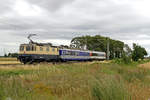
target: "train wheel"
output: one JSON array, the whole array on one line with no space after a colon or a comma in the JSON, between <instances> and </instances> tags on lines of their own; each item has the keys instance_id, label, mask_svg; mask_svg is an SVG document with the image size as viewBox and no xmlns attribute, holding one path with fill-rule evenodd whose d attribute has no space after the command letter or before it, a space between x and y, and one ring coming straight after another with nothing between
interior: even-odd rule
<instances>
[{"instance_id":1,"label":"train wheel","mask_svg":"<svg viewBox=\"0 0 150 100\"><path fill-rule=\"evenodd\" d=\"M25 64L28 62L24 61L21 63Z\"/></svg>"}]
</instances>

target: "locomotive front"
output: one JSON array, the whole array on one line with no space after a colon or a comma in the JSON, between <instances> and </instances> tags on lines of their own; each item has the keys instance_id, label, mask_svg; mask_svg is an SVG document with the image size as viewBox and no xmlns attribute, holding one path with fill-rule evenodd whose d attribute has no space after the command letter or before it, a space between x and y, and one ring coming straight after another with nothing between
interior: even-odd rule
<instances>
[{"instance_id":1,"label":"locomotive front","mask_svg":"<svg viewBox=\"0 0 150 100\"><path fill-rule=\"evenodd\" d=\"M21 44L19 50L19 54L18 58L20 61L21 62L25 64L28 62L32 62L33 58L32 57L33 54L35 54L36 48L36 46L32 44Z\"/></svg>"},{"instance_id":2,"label":"locomotive front","mask_svg":"<svg viewBox=\"0 0 150 100\"><path fill-rule=\"evenodd\" d=\"M59 51L57 47L49 45L50 44L45 44L39 43L41 44L35 43L31 43L27 44L21 44L20 46L20 50L18 58L20 61L21 62L25 64L28 63L39 62L46 61L48 62L57 61L59 57Z\"/></svg>"}]
</instances>

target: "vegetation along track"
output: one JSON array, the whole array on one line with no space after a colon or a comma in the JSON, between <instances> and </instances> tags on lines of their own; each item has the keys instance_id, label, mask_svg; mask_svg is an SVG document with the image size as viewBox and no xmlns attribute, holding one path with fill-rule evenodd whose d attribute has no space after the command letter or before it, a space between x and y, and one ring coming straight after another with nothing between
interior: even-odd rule
<instances>
[{"instance_id":1,"label":"vegetation along track","mask_svg":"<svg viewBox=\"0 0 150 100\"><path fill-rule=\"evenodd\" d=\"M7 98L14 100L111 100L125 100L148 100L150 97L150 77L149 79L150 74L150 70L140 68L134 65L120 65L112 62L110 63L105 63L97 61L92 62L66 63L60 64L44 63L33 65L34 64L28 65L12 65L0 67L0 96L1 100L7 100Z\"/></svg>"},{"instance_id":2,"label":"vegetation along track","mask_svg":"<svg viewBox=\"0 0 150 100\"><path fill-rule=\"evenodd\" d=\"M16 60L18 59L12 58L0 58L0 67L3 66L10 66L10 67L15 65L16 66L25 65L23 64L18 61ZM46 62L36 63L36 62L32 64L25 64L28 65L34 65L45 64L49 64L47 65L51 64L55 64L53 65L58 64L56 65L63 64L67 64L80 63L89 63L98 62L105 63L109 63L109 61L94 61L90 62L86 61L87 62L83 62L79 61L81 62L77 61L71 61L67 62Z\"/></svg>"}]
</instances>

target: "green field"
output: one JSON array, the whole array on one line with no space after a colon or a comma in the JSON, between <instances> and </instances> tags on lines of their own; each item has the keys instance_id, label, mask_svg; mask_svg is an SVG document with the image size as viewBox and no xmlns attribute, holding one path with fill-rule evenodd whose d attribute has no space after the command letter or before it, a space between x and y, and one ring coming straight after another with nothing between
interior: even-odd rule
<instances>
[{"instance_id":1,"label":"green field","mask_svg":"<svg viewBox=\"0 0 150 100\"><path fill-rule=\"evenodd\" d=\"M138 64L128 65L120 65L113 63L91 62L85 62L81 63L59 64L55 65L49 64L26 65L13 65L7 66L4 65L0 66L0 100L148 100L150 97L150 70L139 67L138 68Z\"/></svg>"}]
</instances>

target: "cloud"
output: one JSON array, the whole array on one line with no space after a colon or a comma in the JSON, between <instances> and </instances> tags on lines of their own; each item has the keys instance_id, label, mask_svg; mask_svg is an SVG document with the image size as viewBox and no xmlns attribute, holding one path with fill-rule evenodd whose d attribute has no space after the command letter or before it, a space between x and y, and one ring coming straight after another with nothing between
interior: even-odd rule
<instances>
[{"instance_id":1,"label":"cloud","mask_svg":"<svg viewBox=\"0 0 150 100\"><path fill-rule=\"evenodd\" d=\"M0 3L0 12L3 13L4 13L11 10L12 5L14 4L15 0L11 1L13 0L1 0Z\"/></svg>"},{"instance_id":2,"label":"cloud","mask_svg":"<svg viewBox=\"0 0 150 100\"><path fill-rule=\"evenodd\" d=\"M59 9L63 6L64 6L69 3L71 3L75 0L26 0L32 4L35 4L42 7L42 8L46 8L44 9L52 11L57 11Z\"/></svg>"},{"instance_id":3,"label":"cloud","mask_svg":"<svg viewBox=\"0 0 150 100\"><path fill-rule=\"evenodd\" d=\"M9 51L17 51L19 46L19 44L23 43L28 42L27 37L29 33L34 33L39 35L33 39L40 42L41 41L45 42L49 41L55 44L62 43L58 41L64 41L64 43L69 44L70 39L76 36L87 35L97 35L95 34L111 37L111 38L121 40L131 45L134 42L139 43L145 47L150 51L150 47L148 43L150 39L150 32L149 25L150 27L149 9L149 5L150 1L146 0L106 0L12 0L0 0L0 14L1 12L0 21L0 42L1 46L0 47L0 52L3 56L3 48L5 48Z\"/></svg>"}]
</instances>

